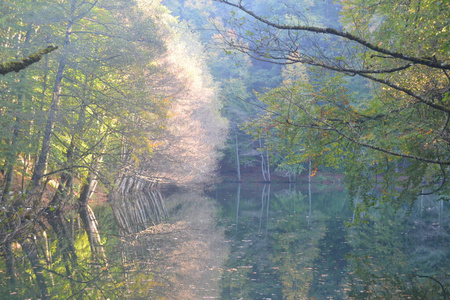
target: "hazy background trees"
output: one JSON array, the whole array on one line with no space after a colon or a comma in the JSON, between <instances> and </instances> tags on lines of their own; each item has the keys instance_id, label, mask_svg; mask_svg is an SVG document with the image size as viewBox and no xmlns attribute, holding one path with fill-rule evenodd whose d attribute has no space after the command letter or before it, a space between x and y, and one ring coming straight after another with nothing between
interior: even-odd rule
<instances>
[{"instance_id":1,"label":"hazy background trees","mask_svg":"<svg viewBox=\"0 0 450 300\"><path fill-rule=\"evenodd\" d=\"M395 200L413 201L422 193L448 194L447 179L449 160L448 122L449 118L448 93L449 79L448 32L448 23L442 19L442 11L449 11L449 5L431 1L408 3L388 1L380 5L363 1L347 1L339 5L316 1L301 3L279 2L280 6L291 8L284 15L278 14L275 5L269 10L265 7L239 1L219 1L234 10L229 17L230 31L224 31L222 36L228 47L260 60L283 65L307 65L305 78L301 78L288 85L284 83L259 97L265 103L263 116L258 122L250 121L255 137L259 137L261 131L271 131L280 138L273 148L288 146L291 165L313 158L315 165L335 166L346 174L347 183L352 194L363 198L364 205L373 206L379 201L392 201L397 205L404 202ZM334 17L323 23L312 12L320 12L326 14L334 13ZM379 183L382 189L373 189ZM298 156L299 148L303 153Z\"/></svg>"}]
</instances>

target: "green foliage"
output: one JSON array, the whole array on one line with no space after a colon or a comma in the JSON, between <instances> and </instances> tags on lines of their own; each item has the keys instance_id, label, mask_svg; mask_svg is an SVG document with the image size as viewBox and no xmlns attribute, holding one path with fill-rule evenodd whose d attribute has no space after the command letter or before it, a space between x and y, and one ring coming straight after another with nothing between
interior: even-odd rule
<instances>
[{"instance_id":1,"label":"green foliage","mask_svg":"<svg viewBox=\"0 0 450 300\"><path fill-rule=\"evenodd\" d=\"M256 7L222 1L255 17L257 21L240 25L230 22L237 34L226 41L233 47L258 58L286 65L284 80L280 86L258 95L261 102L265 104L261 116L247 123L245 128L256 137L268 136L270 148L293 166L311 159L315 165L323 165L344 171L349 189L353 196L363 200L360 208L373 206L380 202L388 202L398 208L404 202L412 204L420 193L436 193L448 197L449 150L448 145L449 127L449 107L447 101L449 80L447 68L448 64L448 24L441 11L450 11L449 4L440 3L435 6L433 1L394 2L358 1L342 2L342 24L345 31L306 24L299 20L291 22L275 17L265 19ZM244 33L250 30L255 30L251 39ZM268 38L263 42L259 39L263 34ZM239 19L241 14L236 14L232 19ZM298 66L296 71L290 64Z\"/></svg>"},{"instance_id":2,"label":"green foliage","mask_svg":"<svg viewBox=\"0 0 450 300\"><path fill-rule=\"evenodd\" d=\"M0 227L1 245L13 242L32 231L45 214L59 216L68 206L83 205L80 200L86 186L100 181L105 189L114 188L114 180L122 173L139 173L147 178L157 176L155 170L150 168L148 162L167 135L168 110L172 107L173 90L180 88L181 80L169 81L170 70L162 63L167 52L166 45L175 42L174 19L167 14L167 10L156 2L146 6L127 1L71 1L63 3L41 0L16 2L4 1L0 4L0 21L3 25L0 30L1 61L12 61L25 57L50 43L58 44L59 50L43 58L17 74L10 73L0 79L0 164L2 183L0 189ZM52 264L44 260L46 256L39 247L36 260L26 251L17 255L24 259L27 254L33 267L17 268L19 272L27 272L30 282L35 280L33 287L22 288L30 293L20 295L29 298L36 298L47 289L54 295L69 291L87 299L115 298L114 283L105 269L88 270L95 258L87 237L81 233L78 239L60 229L69 224L63 216L60 220L49 222L55 234L54 251ZM215 114L219 105L208 97L208 102L195 113L207 111L204 117L222 121ZM97 281L113 291L101 295L102 287L86 293L84 283ZM36 182L30 180L40 161L41 156L45 165ZM148 276L140 278L142 291L146 289ZM57 288L50 288L49 282L62 279ZM203 81L199 86L207 82L207 70L201 69ZM194 56L190 62L201 65L200 56ZM43 273L35 268L39 264L48 268ZM214 129L223 130L223 123L218 122ZM199 48L191 39L190 50ZM183 74L175 74L188 77L188 70L183 69ZM211 149L217 144L210 143Z\"/></svg>"},{"instance_id":3,"label":"green foliage","mask_svg":"<svg viewBox=\"0 0 450 300\"><path fill-rule=\"evenodd\" d=\"M159 95L150 96L150 70L155 77L162 70L155 67L154 62L164 50L163 42L154 19L143 14L135 4L124 7L120 0L105 6L99 4L93 5L84 2L72 7L45 1L27 1L16 7L2 2L2 15L14 15L14 20L4 19L9 24L0 33L3 48L2 59L11 60L15 54L22 56L44 41L51 41L60 46L59 51L15 77L9 75L3 78L1 84L3 91L0 105L3 125L0 134L1 162L27 174L36 158L45 126L53 126L52 139L46 164L48 173L57 173L61 170L71 169L74 177L81 181L95 163L98 174L112 174L110 178L104 178L104 182L110 182L115 174L110 168L120 163L127 164L141 156L151 155L156 144L155 139L163 124L169 103ZM48 116L57 111L57 119L46 125ZM18 156L26 164L20 167L15 160ZM64 20L72 18L73 24L66 24ZM64 77L58 79L58 66ZM126 160L123 155L126 148ZM66 31L72 31L69 36Z\"/></svg>"},{"instance_id":4,"label":"green foliage","mask_svg":"<svg viewBox=\"0 0 450 300\"><path fill-rule=\"evenodd\" d=\"M343 2L343 19L346 25L350 28L362 32L370 29L374 34L366 37L372 40L381 42L390 41L390 46L397 51L405 53L409 55L436 57L436 59L448 59L448 43L450 35L448 21L445 15L450 9L450 4L446 2L437 2L432 0L420 1L384 1L386 2L352 0Z\"/></svg>"}]
</instances>

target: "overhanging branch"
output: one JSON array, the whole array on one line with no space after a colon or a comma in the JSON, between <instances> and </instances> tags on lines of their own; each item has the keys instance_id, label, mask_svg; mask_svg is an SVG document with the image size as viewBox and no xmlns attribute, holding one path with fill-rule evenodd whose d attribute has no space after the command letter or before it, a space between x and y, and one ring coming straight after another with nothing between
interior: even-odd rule
<instances>
[{"instance_id":1,"label":"overhanging branch","mask_svg":"<svg viewBox=\"0 0 450 300\"><path fill-rule=\"evenodd\" d=\"M59 47L55 46L48 46L48 47L30 55L24 58L19 61L13 61L0 64L0 74L2 75L6 75L7 73L14 72L18 72L24 69L34 63L38 62L44 55L49 53L57 49Z\"/></svg>"},{"instance_id":2,"label":"overhanging branch","mask_svg":"<svg viewBox=\"0 0 450 300\"><path fill-rule=\"evenodd\" d=\"M401 59L416 64L424 65L433 68L444 70L450 70L450 64L436 60L435 58L421 58L403 54L403 53L392 51L378 46L368 41L354 35L348 32L337 30L333 28L309 26L291 25L278 24L271 21L258 15L252 11L244 7L241 3L233 3L227 0L214 0L236 8L240 10L266 25L273 28L281 30L298 31L303 31L315 33L331 35L341 37L347 40L355 42L369 49L381 54L387 55L391 57Z\"/></svg>"}]
</instances>

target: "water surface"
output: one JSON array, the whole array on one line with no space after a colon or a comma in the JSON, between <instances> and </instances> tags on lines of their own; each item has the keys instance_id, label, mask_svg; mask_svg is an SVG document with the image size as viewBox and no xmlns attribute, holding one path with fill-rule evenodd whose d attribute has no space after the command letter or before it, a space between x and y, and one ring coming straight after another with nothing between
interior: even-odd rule
<instances>
[{"instance_id":1,"label":"water surface","mask_svg":"<svg viewBox=\"0 0 450 300\"><path fill-rule=\"evenodd\" d=\"M50 299L444 299L449 295L450 271L449 247L450 243L450 223L449 204L428 196L423 197L412 207L406 207L395 211L389 206L380 205L365 215L364 222L356 223L355 207L345 190L332 184L263 185L265 184L222 184L207 193L180 191L168 193L149 191L135 197L114 203L105 203L94 208L103 249L92 249L76 214L66 213L64 217L70 227L69 232L54 234L43 231L35 235L36 247L34 254L39 259ZM16 257L17 278L11 278L5 273L6 265L2 264L0 299L38 299L42 288L33 279L33 270L26 256L17 243L12 250ZM64 245L71 237L74 241L73 251Z\"/></svg>"},{"instance_id":2,"label":"water surface","mask_svg":"<svg viewBox=\"0 0 450 300\"><path fill-rule=\"evenodd\" d=\"M345 191L331 185L314 184L299 186L262 185L222 186L216 191L216 198L221 204L223 220L226 230L226 236L230 244L230 253L226 261L222 277L220 298L225 299L444 299L444 287L448 290L449 276L449 221L448 204L429 197L423 197L414 207L401 209L396 212L388 206L380 205L369 214L364 222L356 223L354 206Z\"/></svg>"}]
</instances>

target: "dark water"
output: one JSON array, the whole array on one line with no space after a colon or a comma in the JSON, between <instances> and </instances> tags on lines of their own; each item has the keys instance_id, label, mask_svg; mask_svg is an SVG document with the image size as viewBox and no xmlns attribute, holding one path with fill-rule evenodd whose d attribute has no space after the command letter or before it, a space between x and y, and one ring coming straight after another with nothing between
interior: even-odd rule
<instances>
[{"instance_id":1,"label":"dark water","mask_svg":"<svg viewBox=\"0 0 450 300\"><path fill-rule=\"evenodd\" d=\"M381 205L366 215L365 222L356 223L354 206L344 190L331 185L248 185L224 184L205 194L193 192L176 192L166 196L157 192L150 192L127 203L105 204L94 208L102 241L104 254L94 253L76 215L67 214L65 218L71 227L77 258L70 257L61 242L61 235L42 231L35 235L36 253L40 261L49 299L445 299L449 294L450 272L450 221L449 204L427 196L420 199L414 206L397 211ZM44 287L36 282L29 260L18 245L12 245L17 276L13 281L7 273L4 259L0 268L0 299L38 299Z\"/></svg>"}]
</instances>

